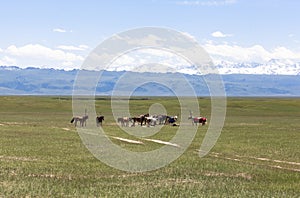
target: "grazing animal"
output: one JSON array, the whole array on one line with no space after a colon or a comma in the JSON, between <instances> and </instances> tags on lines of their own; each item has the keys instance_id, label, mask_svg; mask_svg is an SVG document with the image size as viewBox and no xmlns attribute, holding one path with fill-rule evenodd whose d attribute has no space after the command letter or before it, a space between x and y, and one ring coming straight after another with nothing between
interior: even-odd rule
<instances>
[{"instance_id":1,"label":"grazing animal","mask_svg":"<svg viewBox=\"0 0 300 198\"><path fill-rule=\"evenodd\" d=\"M196 127L198 123L204 125L206 124L207 119L204 117L194 117L192 122L194 126L195 123Z\"/></svg>"},{"instance_id":2,"label":"grazing animal","mask_svg":"<svg viewBox=\"0 0 300 198\"><path fill-rule=\"evenodd\" d=\"M73 123L74 122L75 127L77 127L77 123L79 120L80 125L78 125L82 127L86 126L86 120L88 119L88 115L86 115L81 117L79 116L74 116L70 122Z\"/></svg>"},{"instance_id":3,"label":"grazing animal","mask_svg":"<svg viewBox=\"0 0 300 198\"><path fill-rule=\"evenodd\" d=\"M144 122L145 126L147 122L147 117L149 117L149 113L142 115L140 115L141 121L141 126L142 126Z\"/></svg>"},{"instance_id":4,"label":"grazing animal","mask_svg":"<svg viewBox=\"0 0 300 198\"><path fill-rule=\"evenodd\" d=\"M165 125L169 124L173 124L177 121L178 117L176 116L166 116Z\"/></svg>"},{"instance_id":5,"label":"grazing animal","mask_svg":"<svg viewBox=\"0 0 300 198\"><path fill-rule=\"evenodd\" d=\"M100 115L102 116L98 116L97 115L96 120L97 127L102 126L102 122L104 121L104 116Z\"/></svg>"},{"instance_id":6,"label":"grazing animal","mask_svg":"<svg viewBox=\"0 0 300 198\"><path fill-rule=\"evenodd\" d=\"M134 127L136 122L139 123L141 123L141 118L139 117L132 117L131 120L133 122L132 126Z\"/></svg>"},{"instance_id":7,"label":"grazing animal","mask_svg":"<svg viewBox=\"0 0 300 198\"><path fill-rule=\"evenodd\" d=\"M121 117L117 119L118 123L121 123L121 126L124 127L128 127L129 125L129 121L132 120L128 117Z\"/></svg>"},{"instance_id":8,"label":"grazing animal","mask_svg":"<svg viewBox=\"0 0 300 198\"><path fill-rule=\"evenodd\" d=\"M141 115L138 117L132 117L131 119L133 122L132 126L135 126L136 121L137 122L141 124L139 125L143 126L143 123L145 126L147 121L146 117L149 117L149 114L143 114L145 115Z\"/></svg>"},{"instance_id":9,"label":"grazing animal","mask_svg":"<svg viewBox=\"0 0 300 198\"><path fill-rule=\"evenodd\" d=\"M157 120L158 118L158 124L161 125L165 124L165 123L167 116L168 115L158 115Z\"/></svg>"},{"instance_id":10,"label":"grazing animal","mask_svg":"<svg viewBox=\"0 0 300 198\"><path fill-rule=\"evenodd\" d=\"M149 127L150 126L155 126L157 123L157 116L147 116L149 117L145 117L147 126Z\"/></svg>"},{"instance_id":11,"label":"grazing animal","mask_svg":"<svg viewBox=\"0 0 300 198\"><path fill-rule=\"evenodd\" d=\"M201 116L199 117L193 117L193 113L194 112L190 111L190 116L187 118L192 120L192 125L196 125L196 127L198 123L201 124L202 124L202 126L206 124L207 120L207 118Z\"/></svg>"}]
</instances>

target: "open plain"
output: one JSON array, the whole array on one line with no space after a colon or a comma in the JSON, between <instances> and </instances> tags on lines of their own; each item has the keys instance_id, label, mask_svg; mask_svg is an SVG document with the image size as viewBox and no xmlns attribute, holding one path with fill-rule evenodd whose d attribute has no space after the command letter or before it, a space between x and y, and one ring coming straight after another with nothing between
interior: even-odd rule
<instances>
[{"instance_id":1,"label":"open plain","mask_svg":"<svg viewBox=\"0 0 300 198\"><path fill-rule=\"evenodd\" d=\"M0 105L0 197L75 197L213 197L300 197L300 98L228 98L226 120L221 134L216 144L207 156L199 158L198 151L210 121L210 98L199 98L200 112L208 118L208 125L198 126L198 131L192 143L184 153L176 160L165 167L152 171L137 173L125 172L108 166L97 159L90 153L82 142L74 125L70 123L72 116L72 97L44 96L1 96ZM110 99L105 97L98 97L95 101L95 106L98 113L104 115L105 119L102 126L108 136L118 138L111 138L112 142L125 149L141 152L160 148L162 145L156 142L145 141L125 133L115 121L112 115L110 105ZM180 106L176 98L152 97L154 98L133 98L129 101L131 114L137 115L147 112L150 106L155 103L162 104L170 115L180 114ZM177 127L169 126L163 126L160 131L149 138L167 141L176 133ZM144 142L142 144L134 144L123 140L127 139ZM88 124L93 124L95 119L90 117Z\"/></svg>"}]
</instances>

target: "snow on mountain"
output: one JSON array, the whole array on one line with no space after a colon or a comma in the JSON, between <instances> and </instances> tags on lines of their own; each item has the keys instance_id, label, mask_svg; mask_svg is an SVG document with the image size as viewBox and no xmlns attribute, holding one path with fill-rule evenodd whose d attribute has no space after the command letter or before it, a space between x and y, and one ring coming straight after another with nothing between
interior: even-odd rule
<instances>
[{"instance_id":1,"label":"snow on mountain","mask_svg":"<svg viewBox=\"0 0 300 198\"><path fill-rule=\"evenodd\" d=\"M214 62L215 67L218 69L219 74L243 74L278 75L300 75L300 63L295 63L283 60L273 59L265 63L257 63L253 62L249 63L236 63L228 61ZM192 75L201 75L201 71L198 70L196 66L190 65L180 65L176 64L178 65L169 66L163 69L158 69L159 66L153 67L152 65L152 69L147 68L141 69L141 68L133 70L132 68L137 68L136 66L123 65L119 65L114 68L108 71L134 71L145 72L164 73L168 72L173 73L177 72Z\"/></svg>"},{"instance_id":2,"label":"snow on mountain","mask_svg":"<svg viewBox=\"0 0 300 198\"><path fill-rule=\"evenodd\" d=\"M300 63L295 63L291 61L287 60L271 59L271 60L265 63L254 63L256 62L248 63L237 63L226 61L215 62L215 65L218 69L220 74L256 74L277 75L300 75Z\"/></svg>"},{"instance_id":3,"label":"snow on mountain","mask_svg":"<svg viewBox=\"0 0 300 198\"><path fill-rule=\"evenodd\" d=\"M108 71L132 71L137 72L172 73L182 73L192 75L198 75L216 72L208 66L204 67L205 71L200 71L197 67L181 57L173 53L161 50L153 49L144 49L137 51L132 52L123 55L110 65ZM219 74L255 74L278 75L300 75L300 63L297 59L279 58L281 59L270 58L272 59L263 58L257 59L257 62L253 61L239 60L228 59L227 57L223 57L217 56L212 53L211 58L215 66L218 70ZM250 60L256 60L255 58Z\"/></svg>"},{"instance_id":4,"label":"snow on mountain","mask_svg":"<svg viewBox=\"0 0 300 198\"><path fill-rule=\"evenodd\" d=\"M201 71L195 66L186 60L179 56L166 51L154 49L145 49L136 51L125 54L118 58L114 63L109 66L109 71L124 71L147 72L165 73L168 72L174 73L178 72L193 75L197 75L206 74L214 71L208 67L204 67L206 71ZM296 59L289 59L285 58L277 59L257 59L257 63L253 61L233 60L223 57L216 56L212 53L211 57L214 64L218 70L220 74L256 74L279 75L300 75L300 62L297 62ZM250 60L256 60L255 58Z\"/></svg>"},{"instance_id":5,"label":"snow on mountain","mask_svg":"<svg viewBox=\"0 0 300 198\"><path fill-rule=\"evenodd\" d=\"M246 63L239 63L228 61L213 61L215 66L220 74L246 74L269 75L300 75L300 62L294 62L289 60L283 59L272 59L267 62L263 63L250 62ZM139 63L132 64L130 63L123 63L119 62L108 68L107 71L131 71L138 72L169 73L182 73L192 75L201 75L201 71L198 70L196 66L190 64L187 62L171 61L169 62L162 62L162 64L149 64L139 65ZM15 66L0 66L1 69L10 70L17 70L21 68Z\"/></svg>"}]
</instances>

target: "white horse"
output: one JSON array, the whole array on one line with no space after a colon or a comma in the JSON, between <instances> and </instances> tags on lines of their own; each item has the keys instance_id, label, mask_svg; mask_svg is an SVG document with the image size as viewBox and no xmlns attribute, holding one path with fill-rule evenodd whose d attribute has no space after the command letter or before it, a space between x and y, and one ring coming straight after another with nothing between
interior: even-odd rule
<instances>
[{"instance_id":1,"label":"white horse","mask_svg":"<svg viewBox=\"0 0 300 198\"><path fill-rule=\"evenodd\" d=\"M129 127L129 123L130 119L129 117L121 117L117 119L118 123L121 123L121 126L124 127Z\"/></svg>"},{"instance_id":2,"label":"white horse","mask_svg":"<svg viewBox=\"0 0 300 198\"><path fill-rule=\"evenodd\" d=\"M158 120L157 117L158 116L148 116L150 117L145 117L148 128L150 126L155 126L156 125Z\"/></svg>"}]
</instances>

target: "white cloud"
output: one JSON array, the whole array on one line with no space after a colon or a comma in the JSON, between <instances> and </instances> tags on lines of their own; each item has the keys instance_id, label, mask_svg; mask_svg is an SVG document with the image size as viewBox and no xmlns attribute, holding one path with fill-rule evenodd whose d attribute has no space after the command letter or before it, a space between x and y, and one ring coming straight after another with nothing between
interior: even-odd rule
<instances>
[{"instance_id":1,"label":"white cloud","mask_svg":"<svg viewBox=\"0 0 300 198\"><path fill-rule=\"evenodd\" d=\"M287 37L291 37L289 38L294 37L295 37L295 35L291 33L287 35L289 36Z\"/></svg>"},{"instance_id":2,"label":"white cloud","mask_svg":"<svg viewBox=\"0 0 300 198\"><path fill-rule=\"evenodd\" d=\"M90 47L86 45L81 44L83 45L79 45L79 48L86 49L88 49Z\"/></svg>"},{"instance_id":3,"label":"white cloud","mask_svg":"<svg viewBox=\"0 0 300 198\"><path fill-rule=\"evenodd\" d=\"M61 28L55 28L51 31L61 33L65 33L69 32L72 33L73 31L72 30L68 30Z\"/></svg>"},{"instance_id":4,"label":"white cloud","mask_svg":"<svg viewBox=\"0 0 300 198\"><path fill-rule=\"evenodd\" d=\"M67 53L61 50L54 50L50 48L37 44L29 44L21 47L17 47L14 45L9 46L6 51L7 51L7 53L11 55L23 57L39 58L49 58L55 60L65 60L72 61L79 60L83 60L83 58L74 54L70 53Z\"/></svg>"},{"instance_id":5,"label":"white cloud","mask_svg":"<svg viewBox=\"0 0 300 198\"><path fill-rule=\"evenodd\" d=\"M27 44L29 45L19 46L12 45L7 48L0 51L0 65L4 65L8 66L15 65L23 68L30 66L42 68L71 69L79 68L85 58L81 55L85 52L77 49L86 49L89 47L85 45L59 47L61 49L54 49L38 44ZM206 42L201 46L206 50L213 60L215 64L225 61L233 63L254 63L265 64L272 60L280 60L280 63L293 64L299 64L300 60L300 51L295 51L283 46L279 46L272 49L267 49L260 45L255 45L246 47L230 43L218 43L214 41L204 41ZM151 49L145 49L135 50L129 53L124 54L116 59L108 69L117 71L122 70L132 70L142 64L155 63L159 63L171 68L175 68L176 72L182 69L186 70L186 66L190 64L187 61L176 55L168 51L155 49L149 48ZM72 53L63 50L74 50Z\"/></svg>"},{"instance_id":6,"label":"white cloud","mask_svg":"<svg viewBox=\"0 0 300 198\"><path fill-rule=\"evenodd\" d=\"M192 35L187 32L180 32L183 34L193 40L197 42L197 39Z\"/></svg>"},{"instance_id":7,"label":"white cloud","mask_svg":"<svg viewBox=\"0 0 300 198\"><path fill-rule=\"evenodd\" d=\"M218 38L221 38L230 37L233 35L231 34L225 34L220 31L216 31L212 33L211 36Z\"/></svg>"},{"instance_id":8,"label":"white cloud","mask_svg":"<svg viewBox=\"0 0 300 198\"><path fill-rule=\"evenodd\" d=\"M89 48L87 45L71 46L73 45L60 45L56 47L59 49L65 50L76 51L83 51Z\"/></svg>"},{"instance_id":9,"label":"white cloud","mask_svg":"<svg viewBox=\"0 0 300 198\"><path fill-rule=\"evenodd\" d=\"M17 64L16 60L7 56L3 56L5 57L0 58L0 66L16 66L16 62Z\"/></svg>"},{"instance_id":10,"label":"white cloud","mask_svg":"<svg viewBox=\"0 0 300 198\"><path fill-rule=\"evenodd\" d=\"M54 27L53 32L66 33L67 31L67 30L60 28L55 28Z\"/></svg>"},{"instance_id":11,"label":"white cloud","mask_svg":"<svg viewBox=\"0 0 300 198\"><path fill-rule=\"evenodd\" d=\"M212 42L208 42L202 46L209 54L215 62L228 61L239 63L247 63L252 62L261 63L265 63L273 59L289 60L295 63L300 62L300 52L296 52L289 49L285 47L277 47L273 49L269 50L265 49L262 45L254 45L250 47L244 47L236 45L224 44L216 44Z\"/></svg>"},{"instance_id":12,"label":"white cloud","mask_svg":"<svg viewBox=\"0 0 300 198\"><path fill-rule=\"evenodd\" d=\"M298 52L294 52L291 50L284 47L278 47L273 50L272 51L272 55L278 59L287 59L296 60L300 60L300 53Z\"/></svg>"},{"instance_id":13,"label":"white cloud","mask_svg":"<svg viewBox=\"0 0 300 198\"><path fill-rule=\"evenodd\" d=\"M122 71L124 70L129 71L146 72L144 71L151 72L166 72L167 68L174 68L167 71L169 72L173 71L178 72L181 68L181 66L185 66L191 65L187 61L179 56L168 51L157 49L141 49L139 50L133 51L122 55L115 60L107 69L114 71ZM153 68L154 63L158 67Z\"/></svg>"},{"instance_id":14,"label":"white cloud","mask_svg":"<svg viewBox=\"0 0 300 198\"><path fill-rule=\"evenodd\" d=\"M24 46L18 47L14 45L9 46L6 50L2 51L6 56L12 60L16 60L13 64L22 67L26 67L30 66L51 68L64 69L79 68L79 67L84 59L83 57L74 53L65 52L61 50L57 50L49 48L39 44L29 44ZM8 61L5 62L9 63Z\"/></svg>"},{"instance_id":15,"label":"white cloud","mask_svg":"<svg viewBox=\"0 0 300 198\"><path fill-rule=\"evenodd\" d=\"M187 0L183 1L179 1L175 3L179 5L196 6L222 6L229 5L237 3L237 0L209 0L205 1L197 0Z\"/></svg>"},{"instance_id":16,"label":"white cloud","mask_svg":"<svg viewBox=\"0 0 300 198\"><path fill-rule=\"evenodd\" d=\"M69 61L66 61L62 63L63 66L72 67L73 66L73 62Z\"/></svg>"},{"instance_id":17,"label":"white cloud","mask_svg":"<svg viewBox=\"0 0 300 198\"><path fill-rule=\"evenodd\" d=\"M126 42L130 45L134 45L134 46L138 44L143 43L145 45L151 46L155 46L159 43L161 42L162 38L159 37L159 36L151 34L150 34L145 37L141 38L137 37L130 37L128 40L128 38L116 36L115 38L118 39L124 40L124 38Z\"/></svg>"}]
</instances>

